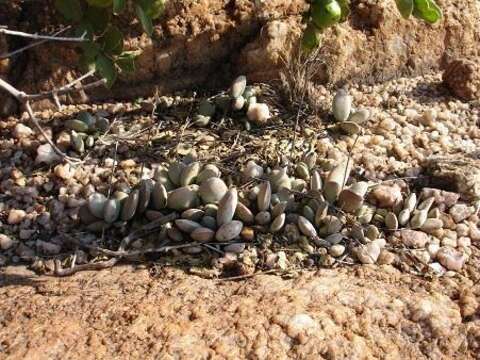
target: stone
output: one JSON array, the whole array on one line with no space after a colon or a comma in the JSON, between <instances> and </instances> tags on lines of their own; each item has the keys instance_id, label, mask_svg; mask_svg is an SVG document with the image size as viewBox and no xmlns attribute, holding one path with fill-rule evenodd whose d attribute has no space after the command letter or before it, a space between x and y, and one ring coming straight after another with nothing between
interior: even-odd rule
<instances>
[{"instance_id":1,"label":"stone","mask_svg":"<svg viewBox=\"0 0 480 360\"><path fill-rule=\"evenodd\" d=\"M36 240L36 248L42 253L49 255L54 255L59 254L61 250L61 246L57 244L40 240Z\"/></svg>"},{"instance_id":2,"label":"stone","mask_svg":"<svg viewBox=\"0 0 480 360\"><path fill-rule=\"evenodd\" d=\"M59 178L65 180L72 178L75 172L69 164L65 164L65 165L60 164L54 167L54 174Z\"/></svg>"},{"instance_id":3,"label":"stone","mask_svg":"<svg viewBox=\"0 0 480 360\"><path fill-rule=\"evenodd\" d=\"M427 243L429 239L428 235L426 233L419 231L407 229L405 229L400 231L400 237L404 245L411 248L424 248Z\"/></svg>"},{"instance_id":4,"label":"stone","mask_svg":"<svg viewBox=\"0 0 480 360\"><path fill-rule=\"evenodd\" d=\"M433 218L428 218L421 227L420 229L425 232L430 233L431 233L435 230L441 229L443 226L443 221L439 219Z\"/></svg>"},{"instance_id":5,"label":"stone","mask_svg":"<svg viewBox=\"0 0 480 360\"><path fill-rule=\"evenodd\" d=\"M396 206L401 203L402 199L402 195L400 187L395 184L393 185L380 185L374 188L369 195L370 199L379 207L384 208L392 208Z\"/></svg>"},{"instance_id":6,"label":"stone","mask_svg":"<svg viewBox=\"0 0 480 360\"><path fill-rule=\"evenodd\" d=\"M460 194L434 188L430 188L424 187L420 194L421 198L425 198L434 197L436 206L439 206L440 210L443 211L447 208L449 208L456 204L460 197Z\"/></svg>"},{"instance_id":7,"label":"stone","mask_svg":"<svg viewBox=\"0 0 480 360\"><path fill-rule=\"evenodd\" d=\"M469 206L465 204L456 204L450 208L449 213L452 217L455 222L455 223L459 223L463 221L473 214L475 212L474 208Z\"/></svg>"},{"instance_id":8,"label":"stone","mask_svg":"<svg viewBox=\"0 0 480 360\"><path fill-rule=\"evenodd\" d=\"M452 248L448 247L441 247L437 253L436 257L439 263L447 269L454 271L460 271L464 265L466 260L464 255L458 251Z\"/></svg>"},{"instance_id":9,"label":"stone","mask_svg":"<svg viewBox=\"0 0 480 360\"><path fill-rule=\"evenodd\" d=\"M332 245L329 249L329 254L334 257L338 257L344 254L345 250L345 246L340 244L334 244L336 245Z\"/></svg>"},{"instance_id":10,"label":"stone","mask_svg":"<svg viewBox=\"0 0 480 360\"><path fill-rule=\"evenodd\" d=\"M7 220L8 224L13 225L14 225L18 224L22 222L26 216L26 212L24 210L18 209L11 209L8 216Z\"/></svg>"},{"instance_id":11,"label":"stone","mask_svg":"<svg viewBox=\"0 0 480 360\"><path fill-rule=\"evenodd\" d=\"M29 127L21 123L18 123L15 127L13 131L13 134L16 139L22 139L20 138L28 137L34 134L34 131Z\"/></svg>"},{"instance_id":12,"label":"stone","mask_svg":"<svg viewBox=\"0 0 480 360\"><path fill-rule=\"evenodd\" d=\"M457 241L457 246L460 247L470 247L471 245L471 239L468 237L459 237Z\"/></svg>"},{"instance_id":13,"label":"stone","mask_svg":"<svg viewBox=\"0 0 480 360\"><path fill-rule=\"evenodd\" d=\"M11 237L4 234L0 234L0 249L3 250L7 250L12 247L15 243L15 242Z\"/></svg>"},{"instance_id":14,"label":"stone","mask_svg":"<svg viewBox=\"0 0 480 360\"><path fill-rule=\"evenodd\" d=\"M474 100L480 98L480 64L472 59L461 58L451 60L446 66L442 78L445 85L451 92L455 96L463 100Z\"/></svg>"},{"instance_id":15,"label":"stone","mask_svg":"<svg viewBox=\"0 0 480 360\"><path fill-rule=\"evenodd\" d=\"M253 241L255 238L255 232L252 228L248 227L244 227L241 232L239 236L243 239L242 240L249 242Z\"/></svg>"},{"instance_id":16,"label":"stone","mask_svg":"<svg viewBox=\"0 0 480 360\"><path fill-rule=\"evenodd\" d=\"M308 339L308 335L311 335L318 331L319 325L310 315L302 313L293 315L287 322L286 332L289 337L297 340L304 339Z\"/></svg>"},{"instance_id":17,"label":"stone","mask_svg":"<svg viewBox=\"0 0 480 360\"><path fill-rule=\"evenodd\" d=\"M371 242L366 245L362 246L359 246L355 248L355 252L358 259L362 264L372 264L376 263L378 259L381 252L381 249L376 242Z\"/></svg>"},{"instance_id":18,"label":"stone","mask_svg":"<svg viewBox=\"0 0 480 360\"><path fill-rule=\"evenodd\" d=\"M247 112L247 116L249 120L259 125L264 125L270 118L270 112L267 104L261 103L254 103L256 104L251 104L248 108Z\"/></svg>"},{"instance_id":19,"label":"stone","mask_svg":"<svg viewBox=\"0 0 480 360\"><path fill-rule=\"evenodd\" d=\"M40 145L37 149L37 155L35 161L36 164L44 163L48 165L61 160L61 157L58 155L50 144L46 143L47 144Z\"/></svg>"},{"instance_id":20,"label":"stone","mask_svg":"<svg viewBox=\"0 0 480 360\"><path fill-rule=\"evenodd\" d=\"M379 256L377 260L377 263L380 265L391 265L395 260L395 254L385 249L382 249Z\"/></svg>"}]
</instances>

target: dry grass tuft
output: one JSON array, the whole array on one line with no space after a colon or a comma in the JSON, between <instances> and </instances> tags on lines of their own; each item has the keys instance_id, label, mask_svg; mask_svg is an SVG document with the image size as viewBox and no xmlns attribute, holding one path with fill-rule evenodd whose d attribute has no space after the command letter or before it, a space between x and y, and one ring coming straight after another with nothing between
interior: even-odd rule
<instances>
[{"instance_id":1,"label":"dry grass tuft","mask_svg":"<svg viewBox=\"0 0 480 360\"><path fill-rule=\"evenodd\" d=\"M297 119L301 122L307 121L312 118L316 118L321 113L325 110L319 100L323 87L316 84L319 78L324 71L325 63L320 57L320 47L309 54L305 54L299 46L288 56L284 56L283 59L284 66L280 74L280 78L276 85L276 90L282 101L283 106L288 112L297 114Z\"/></svg>"}]
</instances>

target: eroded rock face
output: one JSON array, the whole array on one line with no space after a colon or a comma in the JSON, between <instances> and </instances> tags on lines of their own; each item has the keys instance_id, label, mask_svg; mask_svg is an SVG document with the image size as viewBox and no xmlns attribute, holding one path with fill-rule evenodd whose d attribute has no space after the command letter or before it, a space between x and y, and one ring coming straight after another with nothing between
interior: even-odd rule
<instances>
[{"instance_id":1,"label":"eroded rock face","mask_svg":"<svg viewBox=\"0 0 480 360\"><path fill-rule=\"evenodd\" d=\"M476 61L464 59L456 59L448 64L443 75L443 83L447 86L454 96L456 96L464 100L469 100L480 99L480 64Z\"/></svg>"},{"instance_id":2,"label":"eroded rock face","mask_svg":"<svg viewBox=\"0 0 480 360\"><path fill-rule=\"evenodd\" d=\"M218 0L172 0L168 2L164 17L157 21L153 39L141 34L141 29L125 25L124 31L128 31L125 49L140 48L144 50L138 61L137 73L122 80L129 83L128 92L120 81L113 90L113 97L122 98L149 95L156 88L162 93L194 86L223 86L237 74L243 73L252 81L270 81L276 78L284 59L288 59L301 34L300 15L307 5L303 0L275 0L262 2L256 7L255 2L248 0L229 2ZM444 19L434 26L412 19L407 21L401 18L392 2L359 0L352 5L352 15L348 21L325 32L320 55L324 62L317 77L318 81L342 82L346 80L365 81L380 80L400 75L420 73L426 70L440 68L451 59L478 56L480 37L480 13L475 0L443 1L441 5L444 12ZM77 55L74 49L56 44L47 44L30 50L23 71L10 66L6 75L21 89L30 92L45 90L71 81L77 74L72 68L77 61ZM22 31L41 32L45 25L57 21L48 2L40 4L27 2L23 13L35 13L35 22L20 22L20 11L11 11L10 22ZM98 89L88 94L73 94L63 99L66 103L112 98L112 91ZM10 38L0 48L15 49L15 42ZM49 100L36 104L41 107L50 105Z\"/></svg>"}]
</instances>

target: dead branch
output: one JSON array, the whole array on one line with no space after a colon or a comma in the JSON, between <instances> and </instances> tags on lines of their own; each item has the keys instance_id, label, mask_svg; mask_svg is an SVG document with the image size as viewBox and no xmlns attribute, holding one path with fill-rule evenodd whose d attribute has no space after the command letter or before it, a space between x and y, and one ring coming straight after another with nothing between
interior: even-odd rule
<instances>
[{"instance_id":1,"label":"dead branch","mask_svg":"<svg viewBox=\"0 0 480 360\"><path fill-rule=\"evenodd\" d=\"M48 35L32 34L19 31L11 30L4 28L0 28L0 34L29 38L36 40L58 41L63 42L84 42L89 40L86 37L86 32L79 37L60 37L53 35Z\"/></svg>"},{"instance_id":2,"label":"dead branch","mask_svg":"<svg viewBox=\"0 0 480 360\"><path fill-rule=\"evenodd\" d=\"M60 260L55 260L54 265L54 274L60 277L64 277L72 275L80 271L95 270L99 270L109 268L115 265L119 260L118 258L111 258L110 260L95 263L91 263L87 264L77 265L71 268L63 269Z\"/></svg>"},{"instance_id":3,"label":"dead branch","mask_svg":"<svg viewBox=\"0 0 480 360\"><path fill-rule=\"evenodd\" d=\"M49 41L50 40L44 39L41 40L36 42L34 42L18 49L2 54L0 54L0 60L5 59L32 48L45 43ZM72 27L68 26L62 29L61 29L53 34L52 36L56 37Z\"/></svg>"}]
</instances>

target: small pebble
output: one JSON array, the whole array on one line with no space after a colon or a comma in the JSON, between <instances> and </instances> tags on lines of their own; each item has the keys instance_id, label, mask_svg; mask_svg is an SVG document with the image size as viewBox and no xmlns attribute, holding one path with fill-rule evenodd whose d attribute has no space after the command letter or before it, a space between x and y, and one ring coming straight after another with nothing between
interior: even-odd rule
<instances>
[{"instance_id":1,"label":"small pebble","mask_svg":"<svg viewBox=\"0 0 480 360\"><path fill-rule=\"evenodd\" d=\"M21 223L26 216L26 212L24 210L18 209L13 209L11 210L10 210L7 221L9 225L10 224L13 225Z\"/></svg>"},{"instance_id":2,"label":"small pebble","mask_svg":"<svg viewBox=\"0 0 480 360\"><path fill-rule=\"evenodd\" d=\"M15 243L15 241L10 237L4 234L0 234L0 249L3 250L7 250L12 247Z\"/></svg>"},{"instance_id":3,"label":"small pebble","mask_svg":"<svg viewBox=\"0 0 480 360\"><path fill-rule=\"evenodd\" d=\"M334 257L338 257L344 254L345 250L345 246L344 246L340 244L334 244L336 245L332 245L329 249L329 254Z\"/></svg>"}]
</instances>

